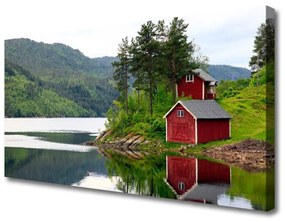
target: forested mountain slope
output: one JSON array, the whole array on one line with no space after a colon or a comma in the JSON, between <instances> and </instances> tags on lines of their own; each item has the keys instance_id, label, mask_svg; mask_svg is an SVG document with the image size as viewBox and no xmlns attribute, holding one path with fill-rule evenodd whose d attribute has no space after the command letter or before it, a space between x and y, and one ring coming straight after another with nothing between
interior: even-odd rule
<instances>
[{"instance_id":1,"label":"forested mountain slope","mask_svg":"<svg viewBox=\"0 0 285 222\"><path fill-rule=\"evenodd\" d=\"M79 106L74 102L68 99L64 98L60 96L56 93L50 90L41 87L42 83L41 81L33 76L26 70L21 67L6 61L5 64L5 117L33 117L37 116L54 117L63 117L84 116L88 116L89 111Z\"/></svg>"},{"instance_id":2,"label":"forested mountain slope","mask_svg":"<svg viewBox=\"0 0 285 222\"><path fill-rule=\"evenodd\" d=\"M14 39L5 41L5 77L8 77L11 70L15 70L15 65L24 72L16 72L17 76L26 77L23 73L28 73L29 78L28 81L33 85L42 90L47 90L56 94L62 98L72 102L85 111L83 112L74 113L75 116L104 116L115 98L118 96L117 92L114 88L109 79L112 74L112 69L111 62L116 58L104 58L92 59L85 56L81 52L63 44L50 44L40 43L27 39ZM24 92L19 91L19 88L13 88L13 92L6 87L5 98L9 97L13 93L17 95ZM61 114L43 113L42 115L37 112L28 116L57 116ZM5 116L15 116L16 110L5 109ZM20 110L26 108L22 106L17 106ZM24 84L22 81L17 84ZM106 59L108 62L106 66Z\"/></svg>"},{"instance_id":3,"label":"forested mountain slope","mask_svg":"<svg viewBox=\"0 0 285 222\"><path fill-rule=\"evenodd\" d=\"M249 69L239 67L235 67L227 65L209 65L208 70L209 74L210 74L216 79L219 81L224 80L234 80L250 78L251 73Z\"/></svg>"}]
</instances>

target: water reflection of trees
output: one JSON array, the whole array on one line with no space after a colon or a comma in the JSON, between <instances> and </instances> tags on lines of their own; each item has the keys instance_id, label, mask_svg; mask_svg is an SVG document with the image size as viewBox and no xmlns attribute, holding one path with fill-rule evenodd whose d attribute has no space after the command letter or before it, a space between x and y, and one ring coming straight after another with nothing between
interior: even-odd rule
<instances>
[{"instance_id":1,"label":"water reflection of trees","mask_svg":"<svg viewBox=\"0 0 285 222\"><path fill-rule=\"evenodd\" d=\"M125 193L129 193L149 196L171 198L175 198L175 195L173 193L165 183L164 181L165 175L165 156L161 156L148 158L141 160L132 160L120 155L113 155L112 159L108 159L106 163L107 168L110 176L114 174L120 177L119 181L117 184L118 189Z\"/></svg>"},{"instance_id":2,"label":"water reflection of trees","mask_svg":"<svg viewBox=\"0 0 285 222\"><path fill-rule=\"evenodd\" d=\"M57 150L44 150L36 149L14 148L5 148L5 176L23 179L32 180L69 185L80 180L85 176L87 171L98 172L98 173L107 174L105 167L105 158L99 155L97 151L95 150L88 152L77 152Z\"/></svg>"}]
</instances>

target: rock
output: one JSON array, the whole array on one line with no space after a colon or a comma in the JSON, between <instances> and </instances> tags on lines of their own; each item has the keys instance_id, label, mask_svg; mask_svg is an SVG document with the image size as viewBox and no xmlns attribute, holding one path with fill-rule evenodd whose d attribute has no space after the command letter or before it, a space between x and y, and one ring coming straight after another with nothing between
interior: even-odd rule
<instances>
[{"instance_id":1,"label":"rock","mask_svg":"<svg viewBox=\"0 0 285 222\"><path fill-rule=\"evenodd\" d=\"M108 137L112 134L112 131L107 131L103 132L96 138L95 143L99 148L100 152L107 157L107 153L109 155L110 151L119 153L120 154L126 156L130 158L137 159L143 158L146 154L139 151L138 147L142 144L147 144L150 142L144 139L144 137L140 135L136 135L131 133L126 136L122 138L118 138L110 140Z\"/></svg>"}]
</instances>

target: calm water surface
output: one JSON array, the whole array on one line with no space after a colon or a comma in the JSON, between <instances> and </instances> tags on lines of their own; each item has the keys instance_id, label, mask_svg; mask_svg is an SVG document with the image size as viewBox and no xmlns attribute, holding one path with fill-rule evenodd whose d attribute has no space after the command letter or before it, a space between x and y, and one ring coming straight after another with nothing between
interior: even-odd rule
<instances>
[{"instance_id":1,"label":"calm water surface","mask_svg":"<svg viewBox=\"0 0 285 222\"><path fill-rule=\"evenodd\" d=\"M175 199L233 207L249 209L266 210L271 208L274 204L273 192L274 194L273 172L247 172L241 169L201 159L187 157L170 156L164 155L141 161L135 161L119 156L115 156L111 159L106 158L99 154L96 147L81 145L86 141L93 140L100 131L104 130L105 118L33 118L17 119L5 119L5 176L10 177L95 189Z\"/></svg>"}]
</instances>

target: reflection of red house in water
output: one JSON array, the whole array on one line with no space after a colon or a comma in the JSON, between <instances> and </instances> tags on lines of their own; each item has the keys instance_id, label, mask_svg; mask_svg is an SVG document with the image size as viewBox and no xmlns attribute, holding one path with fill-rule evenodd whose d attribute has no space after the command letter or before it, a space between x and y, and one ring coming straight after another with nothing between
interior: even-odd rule
<instances>
[{"instance_id":1,"label":"reflection of red house in water","mask_svg":"<svg viewBox=\"0 0 285 222\"><path fill-rule=\"evenodd\" d=\"M211 162L204 160L199 160L195 158L175 157L168 156L166 160L167 164L166 175L167 175L166 182L177 196L180 199L189 200L199 202L209 203L213 203L217 204L217 199L219 194L224 194L228 188L231 181L231 174L230 167L226 165Z\"/></svg>"},{"instance_id":2,"label":"reflection of red house in water","mask_svg":"<svg viewBox=\"0 0 285 222\"><path fill-rule=\"evenodd\" d=\"M176 86L176 89L177 97L190 97L193 99L203 100L206 99L215 99L216 97L216 90L217 80L201 69L195 69L192 74L187 75L182 78L181 79Z\"/></svg>"}]
</instances>

